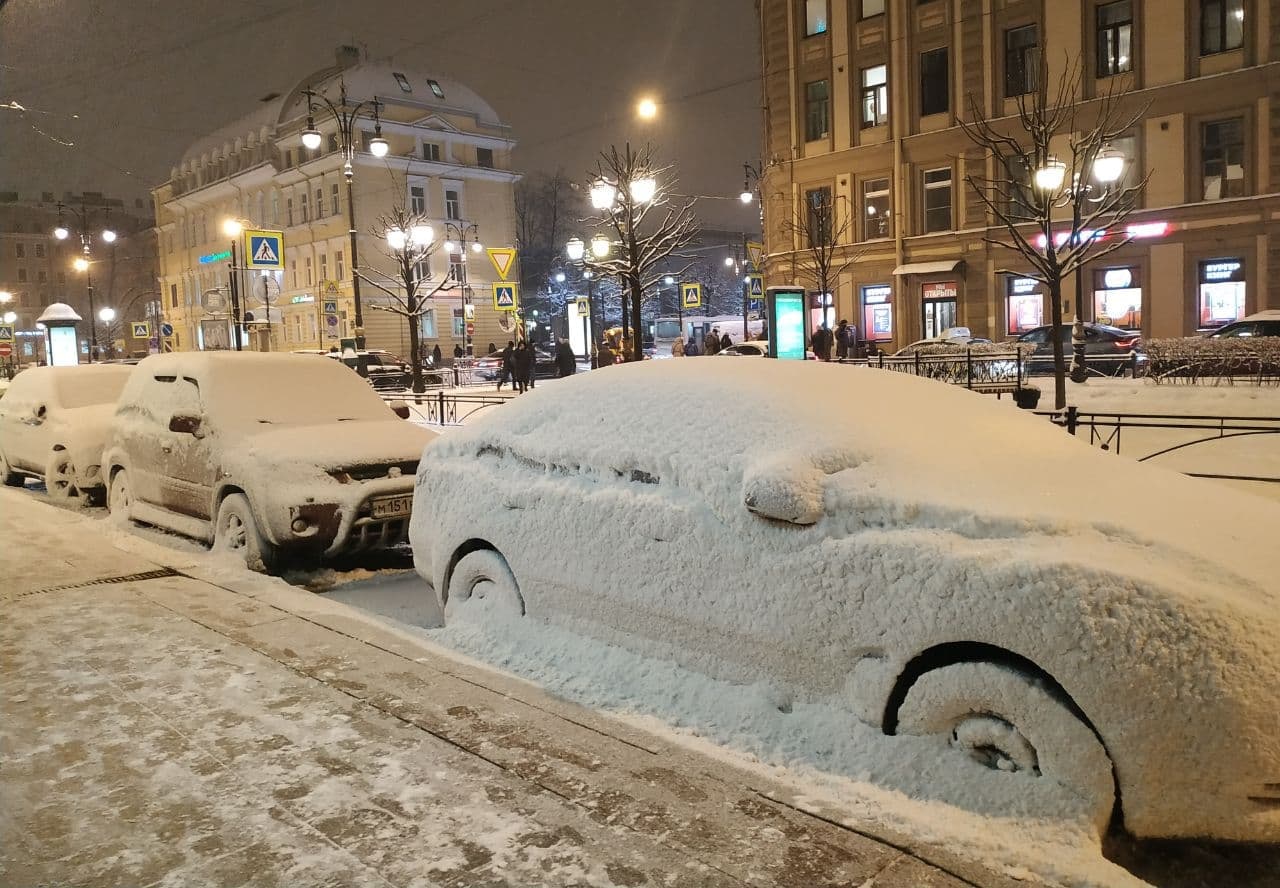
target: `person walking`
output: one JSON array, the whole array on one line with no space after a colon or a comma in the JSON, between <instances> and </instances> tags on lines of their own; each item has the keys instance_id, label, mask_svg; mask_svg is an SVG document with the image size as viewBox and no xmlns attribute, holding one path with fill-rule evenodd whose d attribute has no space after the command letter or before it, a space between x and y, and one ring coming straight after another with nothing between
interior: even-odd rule
<instances>
[{"instance_id":1,"label":"person walking","mask_svg":"<svg viewBox=\"0 0 1280 888\"><path fill-rule=\"evenodd\" d=\"M577 358L567 340L561 338L558 343L555 360L559 378L563 378L574 374L576 370Z\"/></svg>"},{"instance_id":2,"label":"person walking","mask_svg":"<svg viewBox=\"0 0 1280 888\"><path fill-rule=\"evenodd\" d=\"M850 356L851 346L853 338L853 328L851 328L846 320L842 319L838 324L835 332L836 350L837 359L842 360L846 359Z\"/></svg>"},{"instance_id":3,"label":"person walking","mask_svg":"<svg viewBox=\"0 0 1280 888\"><path fill-rule=\"evenodd\" d=\"M433 346L432 352L433 366L438 367L442 366L442 352L438 343Z\"/></svg>"},{"instance_id":4,"label":"person walking","mask_svg":"<svg viewBox=\"0 0 1280 888\"><path fill-rule=\"evenodd\" d=\"M811 347L819 361L830 361L831 345L831 333L825 323L819 329L814 331L811 338Z\"/></svg>"},{"instance_id":5,"label":"person walking","mask_svg":"<svg viewBox=\"0 0 1280 888\"><path fill-rule=\"evenodd\" d=\"M514 347L514 342L509 341L501 354L501 364L497 389L499 392L505 383L511 382L514 390L514 357L513 353Z\"/></svg>"},{"instance_id":6,"label":"person walking","mask_svg":"<svg viewBox=\"0 0 1280 888\"><path fill-rule=\"evenodd\" d=\"M533 351L523 339L517 343L513 353L515 387L518 393L525 393L528 389L528 385L533 366Z\"/></svg>"},{"instance_id":7,"label":"person walking","mask_svg":"<svg viewBox=\"0 0 1280 888\"><path fill-rule=\"evenodd\" d=\"M685 348L684 339L677 337L672 344L672 357L683 357L685 354Z\"/></svg>"},{"instance_id":8,"label":"person walking","mask_svg":"<svg viewBox=\"0 0 1280 888\"><path fill-rule=\"evenodd\" d=\"M720 335L717 327L713 327L712 331L704 336L703 349L704 354L710 356L714 355L719 351L720 343Z\"/></svg>"},{"instance_id":9,"label":"person walking","mask_svg":"<svg viewBox=\"0 0 1280 888\"><path fill-rule=\"evenodd\" d=\"M455 363L460 360L464 356L464 352L463 348L461 344L455 344L453 352L453 356Z\"/></svg>"},{"instance_id":10,"label":"person walking","mask_svg":"<svg viewBox=\"0 0 1280 888\"><path fill-rule=\"evenodd\" d=\"M726 332L721 336L720 345L720 350L722 351L731 347L733 344L732 340L729 334Z\"/></svg>"},{"instance_id":11,"label":"person walking","mask_svg":"<svg viewBox=\"0 0 1280 888\"><path fill-rule=\"evenodd\" d=\"M597 352L597 364L598 368L610 366L615 362L615 355L607 337L602 339Z\"/></svg>"},{"instance_id":12,"label":"person walking","mask_svg":"<svg viewBox=\"0 0 1280 888\"><path fill-rule=\"evenodd\" d=\"M685 341L683 352L685 356L698 356L700 352L698 345L693 335L691 335L686 342Z\"/></svg>"}]
</instances>

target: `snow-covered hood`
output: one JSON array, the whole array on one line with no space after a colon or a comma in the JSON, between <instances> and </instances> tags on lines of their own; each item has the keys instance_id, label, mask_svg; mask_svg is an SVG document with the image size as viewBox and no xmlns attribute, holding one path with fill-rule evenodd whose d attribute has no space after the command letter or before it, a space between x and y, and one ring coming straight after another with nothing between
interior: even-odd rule
<instances>
[{"instance_id":1,"label":"snow-covered hood","mask_svg":"<svg viewBox=\"0 0 1280 888\"><path fill-rule=\"evenodd\" d=\"M244 436L225 453L247 466L253 466L270 471L281 470L296 472L314 467L322 471L383 463L417 461L426 445L436 437L435 433L396 418L383 421L363 421L357 420L319 425L275 427L264 425L261 431Z\"/></svg>"}]
</instances>

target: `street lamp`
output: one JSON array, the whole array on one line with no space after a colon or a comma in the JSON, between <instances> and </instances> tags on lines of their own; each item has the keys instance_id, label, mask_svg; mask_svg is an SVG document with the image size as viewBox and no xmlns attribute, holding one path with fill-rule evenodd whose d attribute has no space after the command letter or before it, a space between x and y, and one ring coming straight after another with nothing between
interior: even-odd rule
<instances>
[{"instance_id":1,"label":"street lamp","mask_svg":"<svg viewBox=\"0 0 1280 888\"><path fill-rule=\"evenodd\" d=\"M1124 153L1107 144L1100 150L1093 163L1092 169L1094 177L1105 185L1111 185L1118 181L1123 175L1127 160Z\"/></svg>"},{"instance_id":2,"label":"street lamp","mask_svg":"<svg viewBox=\"0 0 1280 888\"><path fill-rule=\"evenodd\" d=\"M657 187L656 180L651 176L645 176L632 180L629 184L629 189L633 202L640 204L646 204L653 200Z\"/></svg>"},{"instance_id":3,"label":"street lamp","mask_svg":"<svg viewBox=\"0 0 1280 888\"><path fill-rule=\"evenodd\" d=\"M589 190L591 203L593 208L601 210L612 208L618 191L615 186L602 177L598 179L591 185Z\"/></svg>"},{"instance_id":4,"label":"street lamp","mask_svg":"<svg viewBox=\"0 0 1280 888\"><path fill-rule=\"evenodd\" d=\"M456 265L451 261L451 272L457 268L455 278L462 288L462 298L464 310L464 354L468 357L474 357L473 338L474 310L472 306L467 263L467 250L478 253L483 251L483 246L478 237L478 224L449 220L444 222L446 239L443 247L449 255L458 254L460 260Z\"/></svg>"},{"instance_id":5,"label":"street lamp","mask_svg":"<svg viewBox=\"0 0 1280 888\"><path fill-rule=\"evenodd\" d=\"M648 120L652 120L657 116L658 108L656 103L651 97L643 97L636 105L637 114L641 119Z\"/></svg>"},{"instance_id":6,"label":"street lamp","mask_svg":"<svg viewBox=\"0 0 1280 888\"><path fill-rule=\"evenodd\" d=\"M1050 155L1042 166L1035 171L1034 176L1035 185L1040 190L1052 194L1060 190L1065 180L1066 165L1054 156Z\"/></svg>"},{"instance_id":7,"label":"street lamp","mask_svg":"<svg viewBox=\"0 0 1280 888\"><path fill-rule=\"evenodd\" d=\"M612 243L608 238L603 235L596 235L592 238L591 245L591 250L594 257L600 259L607 258L611 251Z\"/></svg>"},{"instance_id":8,"label":"street lamp","mask_svg":"<svg viewBox=\"0 0 1280 888\"><path fill-rule=\"evenodd\" d=\"M344 81L340 81L340 97L337 104L309 87L302 92L308 99L307 127L301 135L302 144L310 150L318 149L323 139L315 123L315 114L318 108L328 112L336 126L339 146L345 160L343 170L346 185L356 346L360 350L365 347L358 259L358 239L352 182L354 174L353 164L356 148L356 124L365 108L371 108L374 124L374 135L369 144L369 152L377 158L386 157L390 147L382 135L380 119L381 103L376 99L354 104L348 102Z\"/></svg>"},{"instance_id":9,"label":"street lamp","mask_svg":"<svg viewBox=\"0 0 1280 888\"><path fill-rule=\"evenodd\" d=\"M58 203L58 223L52 232L57 240L67 240L72 232L64 223L64 215L68 212L77 220L83 255L77 257L73 263L74 270L85 273L90 322L90 363L94 361L97 350L96 333L96 325L92 321L94 314L94 293L90 271L93 237L90 233L91 223L91 211L83 205L78 209ZM113 229L105 227L98 234L99 239L108 244L114 244L117 239L117 234ZM109 216L109 208L104 215Z\"/></svg>"}]
</instances>

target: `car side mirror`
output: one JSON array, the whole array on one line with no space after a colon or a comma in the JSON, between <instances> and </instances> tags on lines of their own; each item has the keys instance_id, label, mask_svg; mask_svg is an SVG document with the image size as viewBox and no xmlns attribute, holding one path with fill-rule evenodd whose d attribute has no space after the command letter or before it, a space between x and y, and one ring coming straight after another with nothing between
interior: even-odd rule
<instances>
[{"instance_id":1,"label":"car side mirror","mask_svg":"<svg viewBox=\"0 0 1280 888\"><path fill-rule=\"evenodd\" d=\"M205 434L202 428L202 419L199 415L178 413L172 416L169 423L169 430L181 434L189 434L196 438L203 438Z\"/></svg>"},{"instance_id":2,"label":"car side mirror","mask_svg":"<svg viewBox=\"0 0 1280 888\"><path fill-rule=\"evenodd\" d=\"M388 405L394 414L401 419L409 420L410 414L410 409L406 402L399 400L390 401Z\"/></svg>"}]
</instances>

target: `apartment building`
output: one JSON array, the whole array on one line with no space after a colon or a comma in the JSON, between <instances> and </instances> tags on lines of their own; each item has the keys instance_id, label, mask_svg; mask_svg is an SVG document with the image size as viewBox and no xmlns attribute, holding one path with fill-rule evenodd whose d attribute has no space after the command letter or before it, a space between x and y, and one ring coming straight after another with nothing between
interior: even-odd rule
<instances>
[{"instance_id":1,"label":"apartment building","mask_svg":"<svg viewBox=\"0 0 1280 888\"><path fill-rule=\"evenodd\" d=\"M334 66L305 75L286 93L268 93L250 113L193 144L165 182L153 190L160 243L160 278L166 317L175 330L167 346L176 350L229 348L231 340L229 289L232 241L224 232L224 220L236 219L245 227L284 231L284 269L267 275L238 271L237 286L256 322L247 332L247 347L285 351L337 347L341 338L355 336L355 309L344 154L336 120L315 100L314 125L323 138L317 150L305 149L300 137L309 124L308 88L337 103L344 87L349 105L378 101L378 124L368 103L354 123L352 176L363 323L367 346L408 355L408 321L378 307L392 302L370 279L400 293L395 263L380 232L382 218L398 206L429 217L439 249L416 269L422 295L445 283L418 322L426 351L438 345L446 356L470 337L478 350L511 337L517 322L510 313L494 311L490 282L498 278L483 249L514 245L514 185L520 177L509 169L514 139L489 104L464 85L436 73L380 62L362 61L354 50L341 48ZM377 126L390 148L378 158L370 150Z\"/></svg>"},{"instance_id":2,"label":"apartment building","mask_svg":"<svg viewBox=\"0 0 1280 888\"><path fill-rule=\"evenodd\" d=\"M786 282L803 247L791 221L826 201L835 207L835 223L824 226L839 242L837 266L849 261L832 293L811 293L812 325L849 319L860 335L888 350L959 324L998 341L1049 321L1044 289L1026 277L1019 255L984 241L1001 235L966 181L966 174L994 175L990 162L958 126L977 110L992 120L1016 114L1016 97L1032 90L1043 58L1052 91L1075 63L1084 113L1111 88L1125 89L1124 104L1142 117L1113 147L1127 156L1127 181L1151 177L1125 229L1100 235L1131 240L1063 284L1065 314L1141 331L1147 338L1194 335L1263 308L1280 308L1280 0L761 0L766 132L762 190L766 209L766 276L770 284Z\"/></svg>"}]
</instances>

